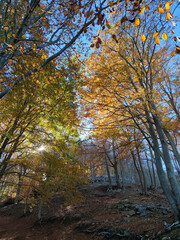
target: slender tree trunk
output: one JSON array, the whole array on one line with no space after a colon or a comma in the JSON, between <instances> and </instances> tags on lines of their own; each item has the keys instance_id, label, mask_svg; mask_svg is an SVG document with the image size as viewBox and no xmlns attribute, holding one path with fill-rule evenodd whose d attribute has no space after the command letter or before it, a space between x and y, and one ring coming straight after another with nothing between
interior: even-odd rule
<instances>
[{"instance_id":1,"label":"slender tree trunk","mask_svg":"<svg viewBox=\"0 0 180 240\"><path fill-rule=\"evenodd\" d=\"M143 181L142 178L141 173L137 165L137 161L134 153L131 149L131 154L133 159L134 165L137 172L139 178L142 191L143 194L144 191Z\"/></svg>"},{"instance_id":2,"label":"slender tree trunk","mask_svg":"<svg viewBox=\"0 0 180 240\"><path fill-rule=\"evenodd\" d=\"M104 155L105 162L107 174L109 183L109 186L112 187L111 175L110 174L109 167L106 155Z\"/></svg>"},{"instance_id":3,"label":"slender tree trunk","mask_svg":"<svg viewBox=\"0 0 180 240\"><path fill-rule=\"evenodd\" d=\"M152 175L150 166L148 156L147 158L147 153L146 155L147 163L149 175L151 184L151 188L154 189L154 184Z\"/></svg>"},{"instance_id":4,"label":"slender tree trunk","mask_svg":"<svg viewBox=\"0 0 180 240\"><path fill-rule=\"evenodd\" d=\"M141 158L139 150L139 148L140 147L136 146L137 156L138 154L138 160L140 167L142 175L143 183L144 194L147 195L147 182L146 178L142 164Z\"/></svg>"},{"instance_id":5,"label":"slender tree trunk","mask_svg":"<svg viewBox=\"0 0 180 240\"><path fill-rule=\"evenodd\" d=\"M121 160L119 165L120 167L120 171L122 180L122 184L120 185L122 185L122 189L125 190L124 179L124 168L122 160Z\"/></svg>"},{"instance_id":6,"label":"slender tree trunk","mask_svg":"<svg viewBox=\"0 0 180 240\"><path fill-rule=\"evenodd\" d=\"M41 222L42 220L42 201L40 198L40 201L38 205L38 221Z\"/></svg>"},{"instance_id":7,"label":"slender tree trunk","mask_svg":"<svg viewBox=\"0 0 180 240\"><path fill-rule=\"evenodd\" d=\"M118 165L116 161L113 166L114 168L115 175L117 188L120 189L121 188L119 176L118 167Z\"/></svg>"},{"instance_id":8,"label":"slender tree trunk","mask_svg":"<svg viewBox=\"0 0 180 240\"><path fill-rule=\"evenodd\" d=\"M15 203L17 204L19 201L20 197L21 187L22 186L21 183L22 173L23 172L19 173L18 182L16 194ZM21 171L22 171L22 170L21 169Z\"/></svg>"},{"instance_id":9,"label":"slender tree trunk","mask_svg":"<svg viewBox=\"0 0 180 240\"><path fill-rule=\"evenodd\" d=\"M112 138L112 146L113 152L112 150L113 154L113 159L114 163L113 161L113 166L115 174L117 188L120 189L121 188L119 176L118 167L117 156L115 148L115 145L114 138Z\"/></svg>"},{"instance_id":10,"label":"slender tree trunk","mask_svg":"<svg viewBox=\"0 0 180 240\"><path fill-rule=\"evenodd\" d=\"M151 161L152 165L151 163L153 175L154 184L155 190L157 187L156 174L155 168L154 165L154 156L150 145L149 144L149 149L151 157Z\"/></svg>"}]
</instances>

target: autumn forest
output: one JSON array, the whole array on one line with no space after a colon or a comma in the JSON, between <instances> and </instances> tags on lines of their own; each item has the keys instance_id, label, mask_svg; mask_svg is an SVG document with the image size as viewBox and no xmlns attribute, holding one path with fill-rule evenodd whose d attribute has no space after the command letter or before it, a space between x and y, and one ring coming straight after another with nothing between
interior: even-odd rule
<instances>
[{"instance_id":1,"label":"autumn forest","mask_svg":"<svg viewBox=\"0 0 180 240\"><path fill-rule=\"evenodd\" d=\"M180 5L180 0L72 0L66 1L42 0L0 0L0 140L0 202L6 201L11 198L15 204L23 204L25 213L38 207L38 219L41 220L41 210L43 205L49 206L50 200L57 192L65 197L66 206L73 206L82 201L83 197L80 189L85 185L104 183L111 190L113 186L126 192L126 183L136 184L140 187L142 196L148 195L149 189L154 191L158 188L162 189L176 221L180 219L180 166L179 141L180 119L179 107L180 43L179 27Z\"/></svg>"}]
</instances>

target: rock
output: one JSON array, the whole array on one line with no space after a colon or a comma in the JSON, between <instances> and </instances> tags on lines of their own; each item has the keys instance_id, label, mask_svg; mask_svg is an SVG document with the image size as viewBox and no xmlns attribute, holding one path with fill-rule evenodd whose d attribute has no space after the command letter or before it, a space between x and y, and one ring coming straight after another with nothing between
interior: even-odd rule
<instances>
[{"instance_id":1,"label":"rock","mask_svg":"<svg viewBox=\"0 0 180 240\"><path fill-rule=\"evenodd\" d=\"M123 240L137 240L137 239L139 240L139 238L138 238L133 234L135 233L132 233L118 227L107 227L99 229L98 234L99 235L104 236L104 238L102 239L106 240L104 239L118 240L122 239Z\"/></svg>"},{"instance_id":2,"label":"rock","mask_svg":"<svg viewBox=\"0 0 180 240\"><path fill-rule=\"evenodd\" d=\"M76 228L76 229L81 230L82 230L86 229L92 225L92 221L90 220L83 220L85 221L81 221Z\"/></svg>"},{"instance_id":3,"label":"rock","mask_svg":"<svg viewBox=\"0 0 180 240\"><path fill-rule=\"evenodd\" d=\"M131 210L131 212L130 210L128 214L131 216L135 215L137 213L133 210Z\"/></svg>"},{"instance_id":4,"label":"rock","mask_svg":"<svg viewBox=\"0 0 180 240\"><path fill-rule=\"evenodd\" d=\"M141 205L137 205L136 207L136 211L137 215L142 216L146 216L147 214L145 210L147 208Z\"/></svg>"},{"instance_id":5,"label":"rock","mask_svg":"<svg viewBox=\"0 0 180 240\"><path fill-rule=\"evenodd\" d=\"M165 220L163 223L165 227L169 227L169 225Z\"/></svg>"},{"instance_id":6,"label":"rock","mask_svg":"<svg viewBox=\"0 0 180 240\"><path fill-rule=\"evenodd\" d=\"M84 215L86 214L79 212L75 212L77 213L66 213L64 217L63 222L64 224L68 224L68 225L80 220L87 215Z\"/></svg>"},{"instance_id":7,"label":"rock","mask_svg":"<svg viewBox=\"0 0 180 240\"><path fill-rule=\"evenodd\" d=\"M162 213L163 215L167 215L168 213L166 209L162 209Z\"/></svg>"},{"instance_id":8,"label":"rock","mask_svg":"<svg viewBox=\"0 0 180 240\"><path fill-rule=\"evenodd\" d=\"M124 217L123 220L126 222L130 222L129 216L128 215Z\"/></svg>"},{"instance_id":9,"label":"rock","mask_svg":"<svg viewBox=\"0 0 180 240\"><path fill-rule=\"evenodd\" d=\"M146 216L147 214L147 212L145 211L139 214L141 215L138 216Z\"/></svg>"},{"instance_id":10,"label":"rock","mask_svg":"<svg viewBox=\"0 0 180 240\"><path fill-rule=\"evenodd\" d=\"M92 193L96 196L99 197L104 197L108 195L98 190L96 190Z\"/></svg>"},{"instance_id":11,"label":"rock","mask_svg":"<svg viewBox=\"0 0 180 240\"><path fill-rule=\"evenodd\" d=\"M116 220L115 223L120 223L121 221L120 220Z\"/></svg>"},{"instance_id":12,"label":"rock","mask_svg":"<svg viewBox=\"0 0 180 240\"><path fill-rule=\"evenodd\" d=\"M93 222L92 225L99 225L99 222Z\"/></svg>"},{"instance_id":13,"label":"rock","mask_svg":"<svg viewBox=\"0 0 180 240\"><path fill-rule=\"evenodd\" d=\"M157 206L153 204L149 204L148 206L147 204L146 210L152 211L152 212L157 210Z\"/></svg>"}]
</instances>

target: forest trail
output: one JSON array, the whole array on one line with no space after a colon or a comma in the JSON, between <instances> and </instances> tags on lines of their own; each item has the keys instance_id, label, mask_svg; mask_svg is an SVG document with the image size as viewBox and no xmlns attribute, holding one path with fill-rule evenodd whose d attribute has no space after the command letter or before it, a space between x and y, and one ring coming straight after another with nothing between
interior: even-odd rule
<instances>
[{"instance_id":1,"label":"forest trail","mask_svg":"<svg viewBox=\"0 0 180 240\"><path fill-rule=\"evenodd\" d=\"M119 239L130 240L141 239L137 236L141 235L145 238L142 239L152 239L155 234L174 223L174 218L169 206L161 189L158 189L156 192L150 191L148 196L141 195L138 187L134 185L127 186L125 191L116 191L106 192L107 186L92 186L94 185L83 188L82 190L84 197L84 201L74 208L62 208L62 204L58 199L54 199L55 204L48 209L44 208L42 224L37 223L37 214L36 209L33 213L23 216L23 205L10 205L0 209L0 240L23 240L25 239L38 240L92 240ZM180 230L179 228L173 233L175 234L171 239L177 240L180 236ZM172 236L169 232L167 236Z\"/></svg>"}]
</instances>

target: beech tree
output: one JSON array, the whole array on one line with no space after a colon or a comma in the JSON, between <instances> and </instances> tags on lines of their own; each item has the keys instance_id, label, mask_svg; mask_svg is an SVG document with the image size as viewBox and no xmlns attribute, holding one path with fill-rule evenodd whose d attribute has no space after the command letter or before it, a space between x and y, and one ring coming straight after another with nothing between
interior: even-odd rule
<instances>
[{"instance_id":1,"label":"beech tree","mask_svg":"<svg viewBox=\"0 0 180 240\"><path fill-rule=\"evenodd\" d=\"M121 23L130 22L138 26L141 20L140 14L147 11L156 11L158 17L155 20L163 26L165 20L173 25L177 25L173 20L173 14L171 8L175 1L171 0L162 5L161 1L117 0L103 0L99 1L93 0L86 1L80 0L74 0L57 2L53 0L49 1L32 0L27 2L14 0L10 1L0 1L0 33L1 37L0 46L0 61L1 79L2 85L0 91L0 99L21 82L34 73L40 72L46 65L55 59L60 64L59 56L65 57L67 52L80 36L89 31L90 26L100 26L103 28L111 28L106 16L116 8L122 14ZM23 64L23 58L33 59L33 64L26 65L22 73L14 73L12 69L14 65L18 65L21 69ZM101 39L97 37L95 44L98 49L101 43ZM159 37L157 34L155 42L159 43ZM176 47L176 53L180 52L178 45ZM162 38L167 38L167 33L165 32ZM176 43L179 38L175 36ZM155 29L151 34L156 33ZM109 12L104 12L107 8ZM144 39L144 34L141 38ZM116 38L115 34L113 37Z\"/></svg>"},{"instance_id":2,"label":"beech tree","mask_svg":"<svg viewBox=\"0 0 180 240\"><path fill-rule=\"evenodd\" d=\"M59 69L55 68L52 64L44 71L39 74L37 79L34 75L35 79L33 85L30 79L20 84L20 87L15 89L16 96L12 92L2 99L0 108L1 114L0 118L1 118L0 130L1 134L0 149L0 156L1 160L0 169L0 178L12 173L13 174L12 168L17 167L19 159L27 158L28 155L34 151L41 145L52 145L58 142L62 149L62 151L65 151L67 145L75 144L77 136L78 136L76 126L78 122L76 114L75 93L76 85L75 78L77 78L76 74L78 66L74 66L74 75L73 72L73 62L68 62L66 66ZM28 82L29 80L31 83L30 87Z\"/></svg>"},{"instance_id":3,"label":"beech tree","mask_svg":"<svg viewBox=\"0 0 180 240\"><path fill-rule=\"evenodd\" d=\"M157 171L161 185L170 203L176 218L179 218L180 200L180 187L177 181L170 153L168 144L171 134L166 126L166 120L169 119L169 105L164 100L158 87L160 82L165 81L161 76L164 68L171 57L168 53L168 47L157 48L158 43L156 38L159 32L153 36L149 34L150 28L153 33L155 26L148 24L149 15L144 14L144 21L140 24L135 24L134 29L127 23L123 23L126 25L121 25L121 19L118 18L118 15L114 15L111 23L111 28L98 36L102 39L102 52L95 50L87 61L87 73L84 78L84 87L82 90L84 102L86 103L88 115L95 113L92 117L95 123L100 120L104 115L106 119L114 119L113 126L119 125L126 119L131 119L144 137L150 145L154 152ZM168 177L168 182L163 168L162 159L165 165ZM175 155L178 151L174 144L172 149ZM151 17L155 16L152 13ZM106 124L104 127L108 127Z\"/></svg>"}]
</instances>

